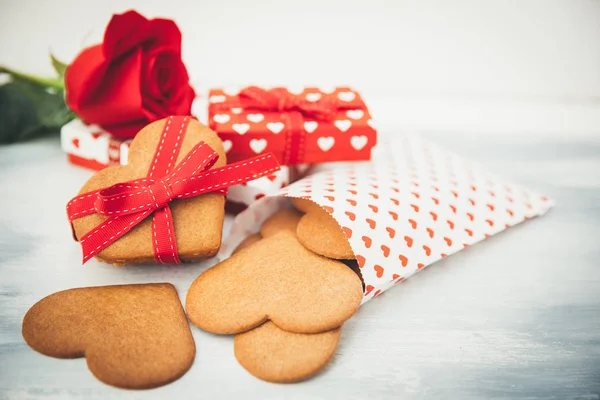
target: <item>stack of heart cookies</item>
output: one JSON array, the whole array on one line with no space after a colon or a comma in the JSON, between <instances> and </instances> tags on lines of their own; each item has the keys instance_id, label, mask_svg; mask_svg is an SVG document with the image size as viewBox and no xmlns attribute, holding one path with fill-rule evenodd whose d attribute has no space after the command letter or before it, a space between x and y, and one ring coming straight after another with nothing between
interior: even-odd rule
<instances>
[{"instance_id":1,"label":"stack of heart cookies","mask_svg":"<svg viewBox=\"0 0 600 400\"><path fill-rule=\"evenodd\" d=\"M234 334L234 352L238 361L248 372L261 379L273 382L296 382L310 377L326 366L336 349L344 322L356 312L363 297L363 285L353 253L340 226L328 213L315 203L302 199L292 199L294 207L277 212L264 222L259 233L250 236L239 245L230 257L201 274L192 284L187 294L186 309L190 321L203 330L217 334Z\"/></svg>"}]
</instances>

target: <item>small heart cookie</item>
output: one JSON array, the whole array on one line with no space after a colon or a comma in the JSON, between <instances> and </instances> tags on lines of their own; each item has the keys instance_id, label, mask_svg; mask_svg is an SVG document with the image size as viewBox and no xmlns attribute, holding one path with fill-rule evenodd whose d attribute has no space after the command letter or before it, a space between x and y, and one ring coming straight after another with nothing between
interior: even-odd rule
<instances>
[{"instance_id":1,"label":"small heart cookie","mask_svg":"<svg viewBox=\"0 0 600 400\"><path fill-rule=\"evenodd\" d=\"M341 327L321 333L308 334L288 332L280 329L271 322L267 322L247 332L236 335L234 341L234 353L237 360L249 373L262 380L280 383L289 383L304 380L314 375L327 365L334 354L338 344L341 333Z\"/></svg>"},{"instance_id":2,"label":"small heart cookie","mask_svg":"<svg viewBox=\"0 0 600 400\"><path fill-rule=\"evenodd\" d=\"M72 289L51 294L38 302L27 312L23 320L22 333L27 344L35 350L50 357L65 358L85 357L90 371L100 380L110 385L131 389L146 389L164 385L181 377L192 365L195 355L195 344L176 290L170 283L93 287Z\"/></svg>"},{"instance_id":3,"label":"small heart cookie","mask_svg":"<svg viewBox=\"0 0 600 400\"><path fill-rule=\"evenodd\" d=\"M264 221L260 229L260 233L263 238L271 236L283 230L287 230L294 233L302 215L292 208L278 211Z\"/></svg>"},{"instance_id":4,"label":"small heart cookie","mask_svg":"<svg viewBox=\"0 0 600 400\"><path fill-rule=\"evenodd\" d=\"M323 256L336 259L356 259L353 251L345 235L337 221L328 213L319 207L319 210L313 208L302 217L298 223L296 233L299 241L308 249Z\"/></svg>"},{"instance_id":5,"label":"small heart cookie","mask_svg":"<svg viewBox=\"0 0 600 400\"><path fill-rule=\"evenodd\" d=\"M239 252L202 273L191 285L186 298L186 310L190 321L205 331L220 334L233 334L247 331L269 320L283 330L300 333L314 333L323 332L337 327L354 314L361 302L363 293L361 281L354 272L341 262L325 258L306 249L290 231L283 231L253 244L251 250Z\"/></svg>"},{"instance_id":6,"label":"small heart cookie","mask_svg":"<svg viewBox=\"0 0 600 400\"><path fill-rule=\"evenodd\" d=\"M190 261L214 256L220 249L225 199L222 194L208 193L195 197L176 200L169 203L178 253L181 261ZM118 183L146 177L156 152L161 151L173 151L173 149L162 148L161 137L168 119L162 119L146 126L134 138L129 149L128 164L123 166L111 166L96 173L84 184L79 193L82 194L111 186ZM152 228L153 220L151 214L126 234L104 249L96 256L99 260L118 265L134 263L155 263L153 232ZM213 131L194 119L190 119L186 130L182 129L178 134L183 135L179 152L173 161L176 167L201 140L208 145L220 156L211 169L226 165L225 153L221 140ZM108 218L96 213L78 218L72 221L75 236L80 239L87 233L96 228Z\"/></svg>"}]
</instances>

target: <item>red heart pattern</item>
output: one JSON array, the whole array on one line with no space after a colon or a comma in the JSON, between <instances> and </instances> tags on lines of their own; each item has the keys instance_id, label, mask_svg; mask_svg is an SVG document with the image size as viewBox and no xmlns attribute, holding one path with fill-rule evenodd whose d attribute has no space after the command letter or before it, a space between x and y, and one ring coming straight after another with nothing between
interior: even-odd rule
<instances>
[{"instance_id":1,"label":"red heart pattern","mask_svg":"<svg viewBox=\"0 0 600 400\"><path fill-rule=\"evenodd\" d=\"M364 268L363 267L365 263L365 259L364 257L360 255L356 255L356 259L358 264L360 268Z\"/></svg>"},{"instance_id":2,"label":"red heart pattern","mask_svg":"<svg viewBox=\"0 0 600 400\"><path fill-rule=\"evenodd\" d=\"M385 245L381 245L381 249L383 253L384 257L388 257L390 253L390 249L389 247Z\"/></svg>"},{"instance_id":3,"label":"red heart pattern","mask_svg":"<svg viewBox=\"0 0 600 400\"><path fill-rule=\"evenodd\" d=\"M362 236L362 240L364 243L364 245L367 249L371 247L372 241L372 239L370 237L366 236Z\"/></svg>"},{"instance_id":4,"label":"red heart pattern","mask_svg":"<svg viewBox=\"0 0 600 400\"><path fill-rule=\"evenodd\" d=\"M545 212L550 206L550 201L528 190L499 180L497 176L488 174L479 166L415 137L398 139L399 145L375 147L372 164L338 166L329 170L332 166L316 166L316 172L307 180L298 182L284 189L291 197L305 196L325 207L340 224L353 249L365 283L365 301L384 291L395 283L406 279L416 272L432 263L527 219ZM270 208L266 214L273 214ZM258 203L256 210L262 209Z\"/></svg>"},{"instance_id":5,"label":"red heart pattern","mask_svg":"<svg viewBox=\"0 0 600 400\"><path fill-rule=\"evenodd\" d=\"M406 267L408 264L408 258L405 256L401 254L399 257L399 259L401 263L402 267Z\"/></svg>"},{"instance_id":6,"label":"red heart pattern","mask_svg":"<svg viewBox=\"0 0 600 400\"><path fill-rule=\"evenodd\" d=\"M353 231L349 228L344 226L342 229L347 239L350 239L352 236Z\"/></svg>"},{"instance_id":7,"label":"red heart pattern","mask_svg":"<svg viewBox=\"0 0 600 400\"><path fill-rule=\"evenodd\" d=\"M425 245L423 245L423 250L424 250L426 255L429 256L430 256L431 252L431 250L429 246Z\"/></svg>"}]
</instances>

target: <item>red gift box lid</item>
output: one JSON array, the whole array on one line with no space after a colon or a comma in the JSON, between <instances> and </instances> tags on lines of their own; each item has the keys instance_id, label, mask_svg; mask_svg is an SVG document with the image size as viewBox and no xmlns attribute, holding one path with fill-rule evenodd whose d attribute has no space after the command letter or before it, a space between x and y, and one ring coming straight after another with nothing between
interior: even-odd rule
<instances>
[{"instance_id":1,"label":"red gift box lid","mask_svg":"<svg viewBox=\"0 0 600 400\"><path fill-rule=\"evenodd\" d=\"M304 163L315 163L337 161L369 160L372 147L376 144L377 132L371 125L371 116L359 93L347 87L324 89L311 87L300 90L276 88L265 93L264 89L254 88L259 94L275 93L279 96L274 104L264 106L260 101L248 101L239 93L217 89L212 89L209 94L209 126L216 131L223 141L229 161L236 161L266 152L273 152L280 163L290 165ZM313 107L318 109L320 105L332 108L328 119L310 112ZM308 111L288 106L303 103Z\"/></svg>"}]
</instances>

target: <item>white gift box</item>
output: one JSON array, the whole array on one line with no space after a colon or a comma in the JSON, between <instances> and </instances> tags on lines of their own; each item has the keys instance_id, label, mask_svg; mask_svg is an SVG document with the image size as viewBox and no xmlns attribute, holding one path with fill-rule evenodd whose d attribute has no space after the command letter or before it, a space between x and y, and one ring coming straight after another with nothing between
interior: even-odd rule
<instances>
[{"instance_id":1,"label":"white gift box","mask_svg":"<svg viewBox=\"0 0 600 400\"><path fill-rule=\"evenodd\" d=\"M131 140L116 138L98 126L94 125L86 125L80 119L76 119L64 125L61 129L61 148L67 153L69 161L74 164L85 167L90 169L99 170L110 165L126 165L128 152Z\"/></svg>"}]
</instances>

